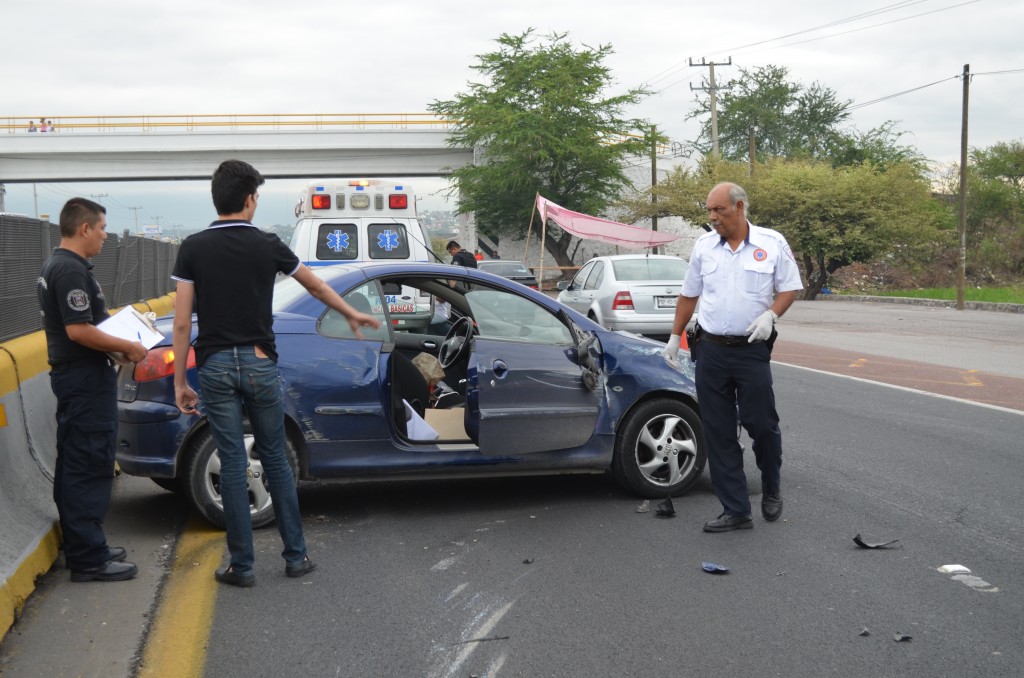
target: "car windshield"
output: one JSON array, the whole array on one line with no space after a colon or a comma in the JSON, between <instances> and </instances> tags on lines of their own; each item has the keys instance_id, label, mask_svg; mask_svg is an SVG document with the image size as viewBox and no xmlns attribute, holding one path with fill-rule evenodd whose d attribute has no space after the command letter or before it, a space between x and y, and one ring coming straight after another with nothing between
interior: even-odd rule
<instances>
[{"instance_id":1,"label":"car windshield","mask_svg":"<svg viewBox=\"0 0 1024 678\"><path fill-rule=\"evenodd\" d=\"M681 259L667 259L639 258L638 259L612 260L612 264L615 274L615 278L620 281L669 280L682 281L686 272L686 263Z\"/></svg>"},{"instance_id":2,"label":"car windshield","mask_svg":"<svg viewBox=\"0 0 1024 678\"><path fill-rule=\"evenodd\" d=\"M530 271L520 262L514 261L498 261L496 262L481 262L478 267L499 276L524 275L531 275Z\"/></svg>"}]
</instances>

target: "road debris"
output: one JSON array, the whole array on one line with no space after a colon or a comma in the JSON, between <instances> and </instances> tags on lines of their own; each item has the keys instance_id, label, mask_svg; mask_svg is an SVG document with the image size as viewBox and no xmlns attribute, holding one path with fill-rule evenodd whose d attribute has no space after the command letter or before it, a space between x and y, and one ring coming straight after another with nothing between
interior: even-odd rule
<instances>
[{"instance_id":1,"label":"road debris","mask_svg":"<svg viewBox=\"0 0 1024 678\"><path fill-rule=\"evenodd\" d=\"M859 533L852 539L859 547L867 549L877 549L890 548L901 540L898 539L884 542L870 541L865 540Z\"/></svg>"},{"instance_id":2,"label":"road debris","mask_svg":"<svg viewBox=\"0 0 1024 678\"><path fill-rule=\"evenodd\" d=\"M671 497L667 497L664 501L658 504L656 511L656 515L659 517L673 517L677 514Z\"/></svg>"},{"instance_id":3,"label":"road debris","mask_svg":"<svg viewBox=\"0 0 1024 678\"><path fill-rule=\"evenodd\" d=\"M702 561L702 567L704 571L714 574L727 574L730 570L727 566L707 561Z\"/></svg>"}]
</instances>

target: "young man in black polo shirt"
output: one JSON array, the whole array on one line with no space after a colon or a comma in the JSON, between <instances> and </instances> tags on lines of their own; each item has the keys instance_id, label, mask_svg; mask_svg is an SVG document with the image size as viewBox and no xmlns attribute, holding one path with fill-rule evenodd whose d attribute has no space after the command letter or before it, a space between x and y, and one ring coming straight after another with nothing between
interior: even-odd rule
<instances>
[{"instance_id":1,"label":"young man in black polo shirt","mask_svg":"<svg viewBox=\"0 0 1024 678\"><path fill-rule=\"evenodd\" d=\"M265 181L258 171L243 161L227 160L219 166L212 178L212 197L219 216L206 230L189 236L181 245L172 276L177 281L173 330L176 404L183 413L196 415L199 398L186 381L186 367L191 333L193 301L197 301L198 334L195 342L196 360L206 413L221 461L220 491L223 502L230 564L216 572L216 579L225 584L247 587L255 584L253 540L246 470L248 461L244 441L243 407L254 437L253 453L260 458L269 486L289 577L299 577L316 569L306 552L294 477L284 449L284 415L276 364L277 355L272 323L273 288L278 272L295 278L311 295L346 316L355 335L361 338L359 327L379 328L380 321L349 306L334 290L312 273L276 235L263 232L251 223L257 205L258 189Z\"/></svg>"},{"instance_id":2,"label":"young man in black polo shirt","mask_svg":"<svg viewBox=\"0 0 1024 678\"><path fill-rule=\"evenodd\" d=\"M114 471L117 420L116 373L106 353L121 352L132 362L141 361L148 352L142 344L113 337L95 327L108 317L104 295L92 272L93 265L87 259L99 254L106 238L105 207L84 198L73 198L66 203L60 214L61 243L44 264L37 287L47 343L51 387L57 399L57 449L53 492L61 527L66 566L71 570L71 581L118 581L133 578L138 572L136 565L125 561L125 548L107 546L102 524L110 503Z\"/></svg>"}]
</instances>

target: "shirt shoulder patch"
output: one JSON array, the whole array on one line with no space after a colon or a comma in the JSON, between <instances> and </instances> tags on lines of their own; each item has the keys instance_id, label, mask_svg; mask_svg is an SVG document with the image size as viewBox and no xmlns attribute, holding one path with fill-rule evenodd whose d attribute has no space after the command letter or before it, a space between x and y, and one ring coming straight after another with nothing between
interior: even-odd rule
<instances>
[{"instance_id":1,"label":"shirt shoulder patch","mask_svg":"<svg viewBox=\"0 0 1024 678\"><path fill-rule=\"evenodd\" d=\"M73 289L67 293L67 301L68 307L75 311L79 312L87 310L90 306L90 302L88 294L83 289Z\"/></svg>"}]
</instances>

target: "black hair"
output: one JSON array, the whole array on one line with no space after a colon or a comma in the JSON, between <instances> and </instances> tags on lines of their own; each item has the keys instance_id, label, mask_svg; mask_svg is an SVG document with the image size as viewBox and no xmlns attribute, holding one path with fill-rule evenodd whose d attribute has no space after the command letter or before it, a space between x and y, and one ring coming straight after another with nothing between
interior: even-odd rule
<instances>
[{"instance_id":1,"label":"black hair","mask_svg":"<svg viewBox=\"0 0 1024 678\"><path fill-rule=\"evenodd\" d=\"M256 193L259 186L263 185L265 180L257 170L246 162L238 160L226 160L219 166L213 175L211 186L212 198L218 215L234 214L243 211L247 197Z\"/></svg>"},{"instance_id":2,"label":"black hair","mask_svg":"<svg viewBox=\"0 0 1024 678\"><path fill-rule=\"evenodd\" d=\"M461 245L456 241L452 240L447 243L446 248L447 251L450 251L453 247L461 249Z\"/></svg>"},{"instance_id":3,"label":"black hair","mask_svg":"<svg viewBox=\"0 0 1024 678\"><path fill-rule=\"evenodd\" d=\"M70 238L74 236L81 224L86 223L93 225L99 220L101 214L107 213L105 207L93 201L84 198L76 197L67 201L61 211L60 216L60 232L62 237Z\"/></svg>"}]
</instances>

